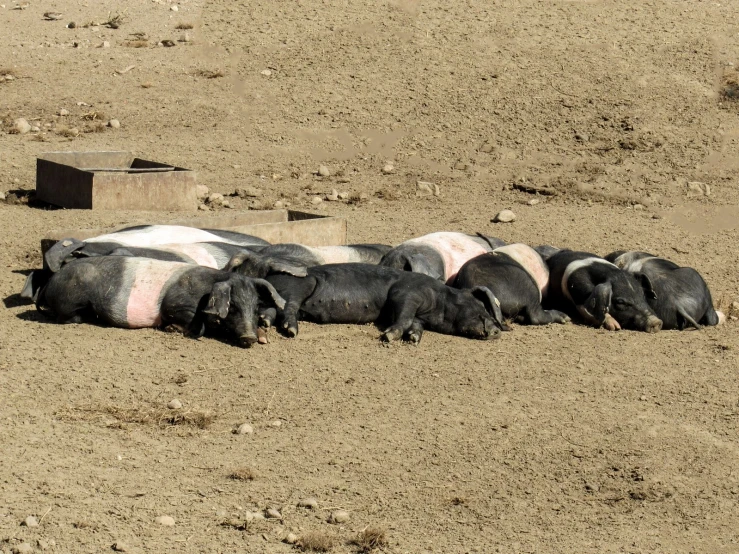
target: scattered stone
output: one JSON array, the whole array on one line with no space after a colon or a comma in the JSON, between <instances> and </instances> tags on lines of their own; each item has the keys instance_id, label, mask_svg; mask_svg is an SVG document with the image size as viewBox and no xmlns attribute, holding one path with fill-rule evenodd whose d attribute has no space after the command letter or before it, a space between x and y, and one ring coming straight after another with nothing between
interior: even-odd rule
<instances>
[{"instance_id":1,"label":"scattered stone","mask_svg":"<svg viewBox=\"0 0 739 554\"><path fill-rule=\"evenodd\" d=\"M110 42L108 41L104 41L97 47L102 48L110 48Z\"/></svg>"},{"instance_id":2,"label":"scattered stone","mask_svg":"<svg viewBox=\"0 0 739 554\"><path fill-rule=\"evenodd\" d=\"M311 202L312 204L317 206L323 202L323 200L320 196L316 196L312 198Z\"/></svg>"},{"instance_id":3,"label":"scattered stone","mask_svg":"<svg viewBox=\"0 0 739 554\"><path fill-rule=\"evenodd\" d=\"M651 218L654 220L658 220L663 219L663 216L655 213L656 214L652 214Z\"/></svg>"},{"instance_id":4,"label":"scattered stone","mask_svg":"<svg viewBox=\"0 0 739 554\"><path fill-rule=\"evenodd\" d=\"M31 126L25 118L19 118L14 121L13 125L13 129L19 134L26 134L31 130Z\"/></svg>"},{"instance_id":5,"label":"scattered stone","mask_svg":"<svg viewBox=\"0 0 739 554\"><path fill-rule=\"evenodd\" d=\"M468 169L469 165L468 164L461 161L459 161L455 163L454 168L455 170L459 170L463 171Z\"/></svg>"},{"instance_id":6,"label":"scattered stone","mask_svg":"<svg viewBox=\"0 0 739 554\"><path fill-rule=\"evenodd\" d=\"M175 520L171 516L167 516L166 515L162 516L158 516L155 520L155 522L163 526L174 526L175 524Z\"/></svg>"},{"instance_id":7,"label":"scattered stone","mask_svg":"<svg viewBox=\"0 0 739 554\"><path fill-rule=\"evenodd\" d=\"M210 192L207 186L201 184L197 184L199 185L196 185L196 195L199 200L202 200L208 197Z\"/></svg>"},{"instance_id":8,"label":"scattered stone","mask_svg":"<svg viewBox=\"0 0 739 554\"><path fill-rule=\"evenodd\" d=\"M202 203L201 202L198 206L198 210L205 211L210 211L210 208L206 205Z\"/></svg>"},{"instance_id":9,"label":"scattered stone","mask_svg":"<svg viewBox=\"0 0 739 554\"><path fill-rule=\"evenodd\" d=\"M271 421L270 426L277 428L281 427L282 425L282 421L280 420L276 420L272 422Z\"/></svg>"},{"instance_id":10,"label":"scattered stone","mask_svg":"<svg viewBox=\"0 0 739 554\"><path fill-rule=\"evenodd\" d=\"M318 176L327 177L331 175L331 173L328 167L324 165L320 165L317 171Z\"/></svg>"},{"instance_id":11,"label":"scattered stone","mask_svg":"<svg viewBox=\"0 0 739 554\"><path fill-rule=\"evenodd\" d=\"M548 185L536 185L523 178L513 183L512 187L517 190L532 194L538 194L546 196L555 196L559 193L556 189Z\"/></svg>"},{"instance_id":12,"label":"scattered stone","mask_svg":"<svg viewBox=\"0 0 739 554\"><path fill-rule=\"evenodd\" d=\"M181 409L183 406L182 402L178 399L174 399L169 402L168 402L167 406L168 408L173 410L177 409Z\"/></svg>"},{"instance_id":13,"label":"scattered stone","mask_svg":"<svg viewBox=\"0 0 739 554\"><path fill-rule=\"evenodd\" d=\"M245 514L245 519L248 523L254 520L264 520L265 518L264 514L260 512L255 512L247 511Z\"/></svg>"},{"instance_id":14,"label":"scattered stone","mask_svg":"<svg viewBox=\"0 0 739 554\"><path fill-rule=\"evenodd\" d=\"M72 29L76 28L76 23L73 21L72 21L68 23L66 27L70 29Z\"/></svg>"},{"instance_id":15,"label":"scattered stone","mask_svg":"<svg viewBox=\"0 0 739 554\"><path fill-rule=\"evenodd\" d=\"M336 189L332 189L331 193L327 194L325 198L325 200L330 201L338 201L339 199L339 194L337 190Z\"/></svg>"},{"instance_id":16,"label":"scattered stone","mask_svg":"<svg viewBox=\"0 0 739 554\"><path fill-rule=\"evenodd\" d=\"M170 8L171 11L178 12L179 8L177 5L172 5Z\"/></svg>"},{"instance_id":17,"label":"scattered stone","mask_svg":"<svg viewBox=\"0 0 739 554\"><path fill-rule=\"evenodd\" d=\"M233 209L233 207L231 203L227 200L224 200L222 203L222 207L229 209Z\"/></svg>"},{"instance_id":18,"label":"scattered stone","mask_svg":"<svg viewBox=\"0 0 739 554\"><path fill-rule=\"evenodd\" d=\"M641 395L639 398L640 401L646 401L647 399L647 397L645 395Z\"/></svg>"},{"instance_id":19,"label":"scattered stone","mask_svg":"<svg viewBox=\"0 0 739 554\"><path fill-rule=\"evenodd\" d=\"M590 492L595 492L595 493L599 492L600 488L597 484L586 482L585 485L585 489Z\"/></svg>"},{"instance_id":20,"label":"scattered stone","mask_svg":"<svg viewBox=\"0 0 739 554\"><path fill-rule=\"evenodd\" d=\"M73 128L70 128L66 131L65 136L72 137L77 137L79 134L79 129L75 127L71 127Z\"/></svg>"},{"instance_id":21,"label":"scattered stone","mask_svg":"<svg viewBox=\"0 0 739 554\"><path fill-rule=\"evenodd\" d=\"M514 212L510 210L506 209L501 211L491 220L495 223L510 223L516 220L516 216Z\"/></svg>"},{"instance_id":22,"label":"scattered stone","mask_svg":"<svg viewBox=\"0 0 739 554\"><path fill-rule=\"evenodd\" d=\"M58 12L45 12L43 15L44 19L51 21L53 21L60 20L63 16L63 14Z\"/></svg>"},{"instance_id":23,"label":"scattered stone","mask_svg":"<svg viewBox=\"0 0 739 554\"><path fill-rule=\"evenodd\" d=\"M161 41L160 44L165 47L172 47L176 46L176 42L170 39L165 39Z\"/></svg>"},{"instance_id":24,"label":"scattered stone","mask_svg":"<svg viewBox=\"0 0 739 554\"><path fill-rule=\"evenodd\" d=\"M296 506L306 508L313 510L318 509L318 500L314 497L309 497L300 500Z\"/></svg>"},{"instance_id":25,"label":"scattered stone","mask_svg":"<svg viewBox=\"0 0 739 554\"><path fill-rule=\"evenodd\" d=\"M117 541L112 545L112 549L115 551L120 552L128 552L129 548L128 547L125 543L121 541Z\"/></svg>"},{"instance_id":26,"label":"scattered stone","mask_svg":"<svg viewBox=\"0 0 739 554\"><path fill-rule=\"evenodd\" d=\"M265 513L266 518L273 519L282 519L282 517L280 513L277 509L273 508L268 508L265 512Z\"/></svg>"},{"instance_id":27,"label":"scattered stone","mask_svg":"<svg viewBox=\"0 0 739 554\"><path fill-rule=\"evenodd\" d=\"M351 180L347 177L340 177L337 179L337 183L344 184L351 182L349 181Z\"/></svg>"},{"instance_id":28,"label":"scattered stone","mask_svg":"<svg viewBox=\"0 0 739 554\"><path fill-rule=\"evenodd\" d=\"M277 209L283 209L285 206L284 202L280 201L276 201L274 204L274 208Z\"/></svg>"},{"instance_id":29,"label":"scattered stone","mask_svg":"<svg viewBox=\"0 0 739 554\"><path fill-rule=\"evenodd\" d=\"M6 81L11 81L15 80L15 77L12 75L8 74L4 76Z\"/></svg>"},{"instance_id":30,"label":"scattered stone","mask_svg":"<svg viewBox=\"0 0 739 554\"><path fill-rule=\"evenodd\" d=\"M693 181L695 182L688 182L687 184L688 194L691 195L693 194L709 196L711 193L709 185L701 182Z\"/></svg>"},{"instance_id":31,"label":"scattered stone","mask_svg":"<svg viewBox=\"0 0 739 554\"><path fill-rule=\"evenodd\" d=\"M119 129L121 125L118 119L112 119L107 122L108 127L115 129Z\"/></svg>"},{"instance_id":32,"label":"scattered stone","mask_svg":"<svg viewBox=\"0 0 739 554\"><path fill-rule=\"evenodd\" d=\"M12 552L15 554L28 554L32 552L33 552L33 548L29 543L25 542L20 544L13 547Z\"/></svg>"},{"instance_id":33,"label":"scattered stone","mask_svg":"<svg viewBox=\"0 0 739 554\"><path fill-rule=\"evenodd\" d=\"M348 522L350 518L349 513L345 510L335 510L330 516L328 522L335 524L340 524Z\"/></svg>"},{"instance_id":34,"label":"scattered stone","mask_svg":"<svg viewBox=\"0 0 739 554\"><path fill-rule=\"evenodd\" d=\"M242 435L247 434L253 434L253 428L250 424L246 423L242 423L234 432L236 434Z\"/></svg>"},{"instance_id":35,"label":"scattered stone","mask_svg":"<svg viewBox=\"0 0 739 554\"><path fill-rule=\"evenodd\" d=\"M218 193L213 193L208 196L207 201L208 204L213 206L217 206L222 205L224 200L224 196L222 194Z\"/></svg>"},{"instance_id":36,"label":"scattered stone","mask_svg":"<svg viewBox=\"0 0 739 554\"><path fill-rule=\"evenodd\" d=\"M44 551L49 549L53 547L56 543L53 539L48 540L44 539L38 539L37 543L40 550Z\"/></svg>"},{"instance_id":37,"label":"scattered stone","mask_svg":"<svg viewBox=\"0 0 739 554\"><path fill-rule=\"evenodd\" d=\"M433 183L424 181L417 181L417 191L416 196L427 196L434 195L435 190L439 187Z\"/></svg>"},{"instance_id":38,"label":"scattered stone","mask_svg":"<svg viewBox=\"0 0 739 554\"><path fill-rule=\"evenodd\" d=\"M632 206L633 209L639 211L643 211L645 208L646 207L642 204L637 203Z\"/></svg>"},{"instance_id":39,"label":"scattered stone","mask_svg":"<svg viewBox=\"0 0 739 554\"><path fill-rule=\"evenodd\" d=\"M530 206L534 206L539 204L540 202L541 201L537 198L535 198L530 200L526 203Z\"/></svg>"},{"instance_id":40,"label":"scattered stone","mask_svg":"<svg viewBox=\"0 0 739 554\"><path fill-rule=\"evenodd\" d=\"M495 145L492 143L486 141L486 142L481 145L479 149L480 152L485 153L491 153L495 149Z\"/></svg>"},{"instance_id":41,"label":"scattered stone","mask_svg":"<svg viewBox=\"0 0 739 554\"><path fill-rule=\"evenodd\" d=\"M288 544L296 544L298 541L298 536L293 533L288 533L283 541Z\"/></svg>"},{"instance_id":42,"label":"scattered stone","mask_svg":"<svg viewBox=\"0 0 739 554\"><path fill-rule=\"evenodd\" d=\"M31 515L30 515L24 520L23 524L27 527L36 527L40 524L39 523L36 517Z\"/></svg>"},{"instance_id":43,"label":"scattered stone","mask_svg":"<svg viewBox=\"0 0 739 554\"><path fill-rule=\"evenodd\" d=\"M191 37L189 33L185 33L178 39L180 43L181 42L186 43L191 42Z\"/></svg>"},{"instance_id":44,"label":"scattered stone","mask_svg":"<svg viewBox=\"0 0 739 554\"><path fill-rule=\"evenodd\" d=\"M389 163L387 163L382 169L382 173L385 174L391 174L394 172L394 168L393 164Z\"/></svg>"},{"instance_id":45,"label":"scattered stone","mask_svg":"<svg viewBox=\"0 0 739 554\"><path fill-rule=\"evenodd\" d=\"M248 187L243 187L236 189L235 194L242 198L254 198L261 197L263 193L261 189L251 186L246 186Z\"/></svg>"},{"instance_id":46,"label":"scattered stone","mask_svg":"<svg viewBox=\"0 0 739 554\"><path fill-rule=\"evenodd\" d=\"M41 129L37 126L32 126L31 128L31 132L39 132L40 130Z\"/></svg>"},{"instance_id":47,"label":"scattered stone","mask_svg":"<svg viewBox=\"0 0 739 554\"><path fill-rule=\"evenodd\" d=\"M365 201L369 199L369 194L365 192L361 192L359 195L359 200L361 201Z\"/></svg>"},{"instance_id":48,"label":"scattered stone","mask_svg":"<svg viewBox=\"0 0 739 554\"><path fill-rule=\"evenodd\" d=\"M580 142L588 142L589 140L589 135L583 132L575 132L575 139Z\"/></svg>"},{"instance_id":49,"label":"scattered stone","mask_svg":"<svg viewBox=\"0 0 739 554\"><path fill-rule=\"evenodd\" d=\"M66 109L63 108L59 110L58 114L59 116L64 117L69 115L69 111Z\"/></svg>"},{"instance_id":50,"label":"scattered stone","mask_svg":"<svg viewBox=\"0 0 739 554\"><path fill-rule=\"evenodd\" d=\"M6 200L6 196L5 192L0 192L0 201L4 201Z\"/></svg>"},{"instance_id":51,"label":"scattered stone","mask_svg":"<svg viewBox=\"0 0 739 554\"><path fill-rule=\"evenodd\" d=\"M261 75L266 76L268 77L272 75L272 71L269 69L265 69L260 72Z\"/></svg>"}]
</instances>

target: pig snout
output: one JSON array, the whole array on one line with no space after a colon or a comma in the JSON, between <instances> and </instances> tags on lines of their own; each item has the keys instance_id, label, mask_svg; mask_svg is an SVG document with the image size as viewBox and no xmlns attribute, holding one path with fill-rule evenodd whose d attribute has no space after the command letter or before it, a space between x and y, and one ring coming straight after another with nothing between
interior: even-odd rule
<instances>
[{"instance_id":1,"label":"pig snout","mask_svg":"<svg viewBox=\"0 0 739 554\"><path fill-rule=\"evenodd\" d=\"M239 337L239 345L245 348L248 348L257 343L259 339L256 333L252 334L244 334Z\"/></svg>"},{"instance_id":2,"label":"pig snout","mask_svg":"<svg viewBox=\"0 0 739 554\"><path fill-rule=\"evenodd\" d=\"M484 333L482 338L489 340L499 338L501 333L501 329L497 326L493 320L484 320Z\"/></svg>"},{"instance_id":3,"label":"pig snout","mask_svg":"<svg viewBox=\"0 0 739 554\"><path fill-rule=\"evenodd\" d=\"M663 323L658 317L649 315L647 318L645 323L644 330L649 333L656 333L662 329Z\"/></svg>"}]
</instances>

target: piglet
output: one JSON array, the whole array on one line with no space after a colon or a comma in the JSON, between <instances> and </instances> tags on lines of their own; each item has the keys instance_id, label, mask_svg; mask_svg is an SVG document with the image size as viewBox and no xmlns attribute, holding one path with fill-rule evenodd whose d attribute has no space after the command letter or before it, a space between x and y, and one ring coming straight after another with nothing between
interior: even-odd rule
<instances>
[{"instance_id":1,"label":"piglet","mask_svg":"<svg viewBox=\"0 0 739 554\"><path fill-rule=\"evenodd\" d=\"M647 302L645 295L654 297L654 289L648 276L642 273L632 274L625 272L612 263L594 254L569 250L561 250L551 256L546 261L550 271L549 288L549 298L551 303L575 309L588 324L597 327L603 326L610 330L625 328L657 333L662 327L662 323Z\"/></svg>"},{"instance_id":2,"label":"piglet","mask_svg":"<svg viewBox=\"0 0 739 554\"><path fill-rule=\"evenodd\" d=\"M710 291L702 276L693 268L679 266L673 262L644 252L632 251L615 251L605 258L625 271L635 275L646 275L652 283L655 295L647 297L648 303L663 322L663 329L684 329L688 326L699 330L702 324L712 326L725 322L724 314L714 309Z\"/></svg>"},{"instance_id":3,"label":"piglet","mask_svg":"<svg viewBox=\"0 0 739 554\"><path fill-rule=\"evenodd\" d=\"M172 325L195 337L202 336L207 328L217 328L227 331L242 346L249 346L258 341L258 319L260 307L284 308L284 300L269 282L259 279L254 279L228 272L188 264L125 256L107 256L78 259L69 263L51 277L48 283L39 293L36 303L39 310L52 316L60 323L78 323L88 318L97 318L113 326L125 328L140 328Z\"/></svg>"}]
</instances>

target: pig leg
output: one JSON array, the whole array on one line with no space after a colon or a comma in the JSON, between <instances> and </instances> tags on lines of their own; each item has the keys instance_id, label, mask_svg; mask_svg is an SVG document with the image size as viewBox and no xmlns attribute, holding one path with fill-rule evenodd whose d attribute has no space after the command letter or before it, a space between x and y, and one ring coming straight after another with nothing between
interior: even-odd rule
<instances>
[{"instance_id":1,"label":"pig leg","mask_svg":"<svg viewBox=\"0 0 739 554\"><path fill-rule=\"evenodd\" d=\"M544 310L540 304L536 304L535 306L526 308L523 319L527 323L533 325L546 325L552 323L568 323L570 320L569 316L557 310Z\"/></svg>"},{"instance_id":2,"label":"pig leg","mask_svg":"<svg viewBox=\"0 0 739 554\"><path fill-rule=\"evenodd\" d=\"M686 310L678 305L677 310L678 313L684 320L682 327L684 329L687 324L692 327L696 330L701 330L701 327L690 314L688 314Z\"/></svg>"},{"instance_id":3,"label":"pig leg","mask_svg":"<svg viewBox=\"0 0 739 554\"><path fill-rule=\"evenodd\" d=\"M424 329L423 324L420 320L414 319L411 327L406 334L406 338L415 345L417 345L420 343L423 333Z\"/></svg>"},{"instance_id":4,"label":"pig leg","mask_svg":"<svg viewBox=\"0 0 739 554\"><path fill-rule=\"evenodd\" d=\"M171 295L168 292L163 301L161 310L162 316L162 326L172 325L179 329L187 336L193 338L199 338L205 333L205 319L200 310L206 306L208 300L207 295L201 302L200 309L195 308L180 301L181 296Z\"/></svg>"},{"instance_id":5,"label":"pig leg","mask_svg":"<svg viewBox=\"0 0 739 554\"><path fill-rule=\"evenodd\" d=\"M305 277L294 277L286 275L280 275L269 281L277 288L279 293L285 300L285 305L280 314L280 322L279 326L288 337L295 337L298 333L298 318L300 310L306 300L312 296L317 286L317 282L315 278L311 276ZM280 286L282 281L290 281L287 287Z\"/></svg>"},{"instance_id":6,"label":"pig leg","mask_svg":"<svg viewBox=\"0 0 739 554\"><path fill-rule=\"evenodd\" d=\"M620 324L610 314L606 314L604 320L602 324L607 330L612 331L621 330Z\"/></svg>"},{"instance_id":7,"label":"pig leg","mask_svg":"<svg viewBox=\"0 0 739 554\"><path fill-rule=\"evenodd\" d=\"M415 316L419 307L423 300L421 297L416 296L415 298L405 297L398 298L398 304L391 305L392 309L391 312L395 314L395 321L384 332L381 337L382 340L389 342L400 339L407 334L413 333L418 336L420 342L420 337L418 330L423 328L419 321L419 325L414 326L414 322L418 321ZM393 302L392 298L388 301Z\"/></svg>"},{"instance_id":8,"label":"pig leg","mask_svg":"<svg viewBox=\"0 0 739 554\"><path fill-rule=\"evenodd\" d=\"M272 307L270 308L266 308L261 311L259 316L260 320L260 326L264 328L269 329L274 323L277 318L277 309Z\"/></svg>"}]
</instances>

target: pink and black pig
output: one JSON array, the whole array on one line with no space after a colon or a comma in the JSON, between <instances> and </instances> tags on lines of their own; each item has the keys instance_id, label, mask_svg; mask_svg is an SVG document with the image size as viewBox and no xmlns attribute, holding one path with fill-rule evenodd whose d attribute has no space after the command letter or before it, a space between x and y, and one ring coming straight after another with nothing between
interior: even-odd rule
<instances>
[{"instance_id":1,"label":"pink and black pig","mask_svg":"<svg viewBox=\"0 0 739 554\"><path fill-rule=\"evenodd\" d=\"M567 310L575 310L587 324L612 330L623 328L656 333L662 328L663 322L655 313L647 301L647 297L654 298L655 292L650 278L644 273L628 273L610 262L594 254L569 250L560 250L552 255L546 260L550 273L548 299L552 305L560 306Z\"/></svg>"},{"instance_id":2,"label":"pink and black pig","mask_svg":"<svg viewBox=\"0 0 739 554\"><path fill-rule=\"evenodd\" d=\"M545 325L551 323L567 323L571 318L559 310L543 310L541 301L547 293L549 282L549 269L540 255L532 248L524 244L517 243L504 246L474 258L463 265L456 278L454 287L468 289L481 286L489 288L500 302L500 307L504 317L521 323L535 325Z\"/></svg>"},{"instance_id":3,"label":"pink and black pig","mask_svg":"<svg viewBox=\"0 0 739 554\"><path fill-rule=\"evenodd\" d=\"M682 267L671 261L648 253L635 251L615 251L605 258L630 274L647 276L651 283L655 294L646 299L656 314L663 322L663 329L682 329L689 328L700 329L702 325L715 326L725 321L724 314L714 309L711 293L704 279L694 268Z\"/></svg>"},{"instance_id":4,"label":"pink and black pig","mask_svg":"<svg viewBox=\"0 0 739 554\"><path fill-rule=\"evenodd\" d=\"M235 271L248 276L263 278L270 274L279 273L285 273L297 276L305 276L309 267L321 265L341 263L357 263L378 264L384 255L391 250L391 246L379 244L359 244L340 246L311 247L298 244L286 243L268 246L261 249L243 249L230 260L225 269Z\"/></svg>"},{"instance_id":5,"label":"pink and black pig","mask_svg":"<svg viewBox=\"0 0 739 554\"><path fill-rule=\"evenodd\" d=\"M405 241L391 250L382 258L380 265L406 271L425 274L450 285L453 283L461 267L468 261L505 244L502 240L482 235L472 235L456 232L437 232Z\"/></svg>"},{"instance_id":6,"label":"pink and black pig","mask_svg":"<svg viewBox=\"0 0 739 554\"><path fill-rule=\"evenodd\" d=\"M227 332L239 345L248 347L258 341L258 316L260 310L268 307L283 308L284 301L271 284L261 279L253 279L233 273L188 264L125 256L106 256L77 259L63 266L39 293L36 303L38 309L54 318L60 323L77 323L87 320L98 320L120 328L142 328L172 325L184 331L187 336L201 337L207 329Z\"/></svg>"}]
</instances>

